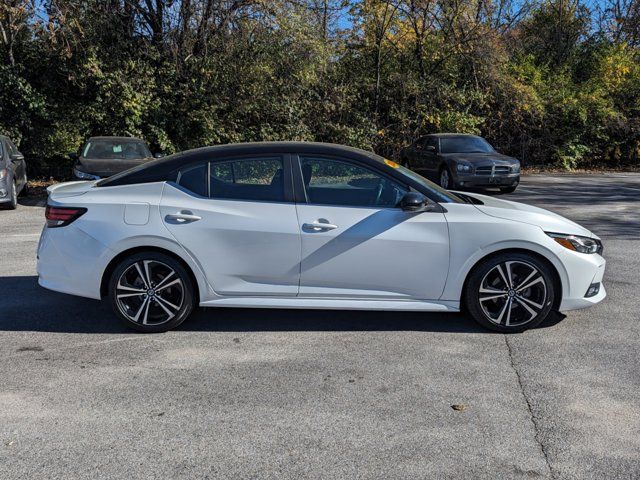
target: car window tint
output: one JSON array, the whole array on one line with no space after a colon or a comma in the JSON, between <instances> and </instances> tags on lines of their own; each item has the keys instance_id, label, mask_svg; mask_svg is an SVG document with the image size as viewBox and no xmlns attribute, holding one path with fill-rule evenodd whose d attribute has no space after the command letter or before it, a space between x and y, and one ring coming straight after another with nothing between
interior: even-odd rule
<instances>
[{"instance_id":1,"label":"car window tint","mask_svg":"<svg viewBox=\"0 0 640 480\"><path fill-rule=\"evenodd\" d=\"M207 196L207 187L206 183L207 175L207 164L201 164L194 166L188 167L180 171L177 179L177 183L184 188L200 196L205 197Z\"/></svg>"},{"instance_id":2,"label":"car window tint","mask_svg":"<svg viewBox=\"0 0 640 480\"><path fill-rule=\"evenodd\" d=\"M369 169L350 162L331 159L310 157L301 157L301 166L306 193L310 203L315 204L375 207L395 207L407 190L395 182Z\"/></svg>"},{"instance_id":3,"label":"car window tint","mask_svg":"<svg viewBox=\"0 0 640 480\"><path fill-rule=\"evenodd\" d=\"M435 137L426 137L425 144L425 146L432 146L437 149L437 147L438 139Z\"/></svg>"},{"instance_id":4,"label":"car window tint","mask_svg":"<svg viewBox=\"0 0 640 480\"><path fill-rule=\"evenodd\" d=\"M121 140L95 140L86 144L83 154L84 158L111 159L132 159L147 158L151 156L146 144L140 141Z\"/></svg>"},{"instance_id":5,"label":"car window tint","mask_svg":"<svg viewBox=\"0 0 640 480\"><path fill-rule=\"evenodd\" d=\"M231 199L255 201L284 201L284 171L282 159L277 157L242 159L230 161L214 162L210 163L210 172L209 185L211 198Z\"/></svg>"},{"instance_id":6,"label":"car window tint","mask_svg":"<svg viewBox=\"0 0 640 480\"><path fill-rule=\"evenodd\" d=\"M9 155L12 155L17 153L17 149L13 143L9 140L6 141Z\"/></svg>"}]
</instances>

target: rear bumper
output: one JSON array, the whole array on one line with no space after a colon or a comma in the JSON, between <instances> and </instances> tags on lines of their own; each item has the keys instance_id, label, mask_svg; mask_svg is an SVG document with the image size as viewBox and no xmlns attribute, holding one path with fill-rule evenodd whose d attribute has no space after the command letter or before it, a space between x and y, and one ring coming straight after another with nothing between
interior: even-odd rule
<instances>
[{"instance_id":1,"label":"rear bumper","mask_svg":"<svg viewBox=\"0 0 640 480\"><path fill-rule=\"evenodd\" d=\"M73 225L60 228L49 228L45 226L42 232L37 253L37 263L38 283L45 288L56 291L100 300L101 272L110 255L110 250L100 242Z\"/></svg>"},{"instance_id":2,"label":"rear bumper","mask_svg":"<svg viewBox=\"0 0 640 480\"><path fill-rule=\"evenodd\" d=\"M513 174L490 176L492 175L478 175L474 174L468 175L459 175L454 172L454 181L457 186L469 188L510 187L517 186L520 180L520 173Z\"/></svg>"}]
</instances>

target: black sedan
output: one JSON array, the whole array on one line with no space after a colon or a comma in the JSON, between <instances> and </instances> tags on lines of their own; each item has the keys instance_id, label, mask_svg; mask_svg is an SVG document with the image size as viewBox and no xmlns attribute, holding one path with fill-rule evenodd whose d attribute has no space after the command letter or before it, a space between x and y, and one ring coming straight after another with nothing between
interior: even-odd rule
<instances>
[{"instance_id":1,"label":"black sedan","mask_svg":"<svg viewBox=\"0 0 640 480\"><path fill-rule=\"evenodd\" d=\"M75 177L84 180L94 180L110 176L147 162L154 158L145 142L141 139L129 137L93 137L88 140L78 153L69 153L70 158L76 161L73 171Z\"/></svg>"},{"instance_id":2,"label":"black sedan","mask_svg":"<svg viewBox=\"0 0 640 480\"><path fill-rule=\"evenodd\" d=\"M520 180L520 163L517 159L500 154L484 138L474 135L445 133L428 135L420 138L401 151L401 164L425 176L436 178L441 186L446 189L465 188L499 188L501 192L508 193L514 192Z\"/></svg>"}]
</instances>

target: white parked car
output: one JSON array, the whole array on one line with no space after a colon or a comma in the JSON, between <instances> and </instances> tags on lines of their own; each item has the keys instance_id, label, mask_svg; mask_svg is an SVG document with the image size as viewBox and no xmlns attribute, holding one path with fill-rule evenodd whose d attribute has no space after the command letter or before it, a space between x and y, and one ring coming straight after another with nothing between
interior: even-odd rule
<instances>
[{"instance_id":1,"label":"white parked car","mask_svg":"<svg viewBox=\"0 0 640 480\"><path fill-rule=\"evenodd\" d=\"M284 142L225 145L199 149L156 160L103 180L64 183L50 188L45 225L38 248L39 285L53 290L95 299L108 298L117 314L129 327L148 332L166 331L182 323L196 306L389 310L456 312L464 308L483 326L507 333L537 326L553 310L565 311L587 307L604 299L602 243L593 233L565 218L542 209L480 195L449 192L393 162L361 150L330 144Z\"/></svg>"}]
</instances>

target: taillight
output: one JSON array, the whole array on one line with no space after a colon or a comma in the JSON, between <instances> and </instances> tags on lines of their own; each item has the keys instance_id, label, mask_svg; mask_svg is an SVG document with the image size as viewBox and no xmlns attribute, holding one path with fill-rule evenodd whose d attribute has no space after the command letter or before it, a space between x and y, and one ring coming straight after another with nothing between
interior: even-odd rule
<instances>
[{"instance_id":1,"label":"taillight","mask_svg":"<svg viewBox=\"0 0 640 480\"><path fill-rule=\"evenodd\" d=\"M68 225L85 213L87 210L86 208L72 207L59 207L46 205L45 216L48 228L60 227Z\"/></svg>"}]
</instances>

